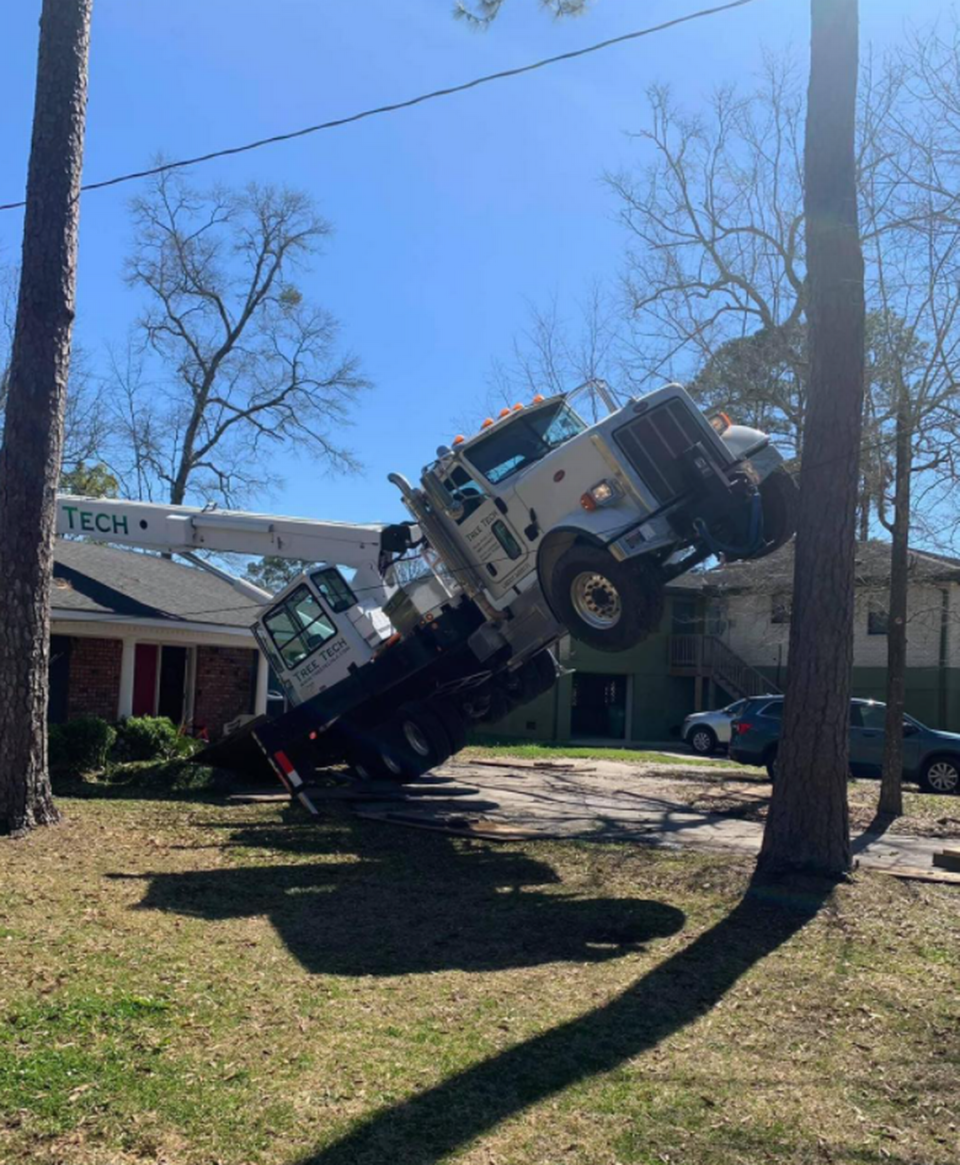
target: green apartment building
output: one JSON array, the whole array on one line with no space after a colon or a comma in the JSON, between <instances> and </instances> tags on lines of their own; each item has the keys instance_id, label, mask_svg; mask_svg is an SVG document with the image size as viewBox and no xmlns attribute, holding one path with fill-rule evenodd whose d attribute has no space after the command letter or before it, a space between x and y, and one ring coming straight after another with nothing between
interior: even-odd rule
<instances>
[{"instance_id":1,"label":"green apartment building","mask_svg":"<svg viewBox=\"0 0 960 1165\"><path fill-rule=\"evenodd\" d=\"M690 573L669 586L663 620L657 632L629 653L605 654L571 640L564 641L559 656L566 671L553 691L505 718L492 732L498 736L548 741L663 742L676 738L681 722L690 711L722 706L736 698L783 689L788 666L793 550L792 543L767 559ZM960 560L923 552L911 553L908 631L907 711L929 726L960 731ZM886 598L890 569L890 544L872 540L858 544L853 695L883 700L886 674Z\"/></svg>"}]
</instances>

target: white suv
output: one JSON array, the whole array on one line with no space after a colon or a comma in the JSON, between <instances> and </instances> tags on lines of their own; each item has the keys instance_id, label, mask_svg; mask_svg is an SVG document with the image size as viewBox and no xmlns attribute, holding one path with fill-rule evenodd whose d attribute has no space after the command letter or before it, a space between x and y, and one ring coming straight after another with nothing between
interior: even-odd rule
<instances>
[{"instance_id":1,"label":"white suv","mask_svg":"<svg viewBox=\"0 0 960 1165\"><path fill-rule=\"evenodd\" d=\"M682 725L681 736L695 754L705 756L710 755L717 750L718 746L728 746L731 739L731 723L741 712L747 701L741 699L719 710L695 713L688 715Z\"/></svg>"}]
</instances>

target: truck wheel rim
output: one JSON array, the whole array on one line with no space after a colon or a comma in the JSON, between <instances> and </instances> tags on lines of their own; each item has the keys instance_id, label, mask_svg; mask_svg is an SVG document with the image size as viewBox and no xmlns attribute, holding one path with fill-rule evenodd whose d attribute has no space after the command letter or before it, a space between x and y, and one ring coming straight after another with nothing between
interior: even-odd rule
<instances>
[{"instance_id":1,"label":"truck wheel rim","mask_svg":"<svg viewBox=\"0 0 960 1165\"><path fill-rule=\"evenodd\" d=\"M579 618L592 627L599 630L609 630L619 622L622 612L622 606L619 593L614 585L604 575L594 572L581 572L573 581L571 588L571 598L574 609Z\"/></svg>"},{"instance_id":2,"label":"truck wheel rim","mask_svg":"<svg viewBox=\"0 0 960 1165\"><path fill-rule=\"evenodd\" d=\"M711 744L710 736L704 731L700 731L693 734L692 742L694 750L698 752L705 752L709 751Z\"/></svg>"},{"instance_id":3,"label":"truck wheel rim","mask_svg":"<svg viewBox=\"0 0 960 1165\"><path fill-rule=\"evenodd\" d=\"M946 793L954 791L958 785L960 776L956 767L948 762L935 762L928 771L928 783L939 792Z\"/></svg>"},{"instance_id":4,"label":"truck wheel rim","mask_svg":"<svg viewBox=\"0 0 960 1165\"><path fill-rule=\"evenodd\" d=\"M406 720L403 725L403 729L405 738L410 747L420 756L425 758L429 757L431 752L429 743L419 726L413 720Z\"/></svg>"}]
</instances>

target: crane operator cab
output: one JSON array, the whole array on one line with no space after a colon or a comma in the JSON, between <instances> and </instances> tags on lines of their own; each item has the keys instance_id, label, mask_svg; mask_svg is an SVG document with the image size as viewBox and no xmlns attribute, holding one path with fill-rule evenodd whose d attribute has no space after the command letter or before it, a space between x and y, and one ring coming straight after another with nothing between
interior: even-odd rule
<instances>
[{"instance_id":1,"label":"crane operator cab","mask_svg":"<svg viewBox=\"0 0 960 1165\"><path fill-rule=\"evenodd\" d=\"M320 566L299 576L282 591L260 617L253 629L257 642L269 661L290 703L298 705L341 681L352 671L370 661L379 647L394 632L391 623L379 608L360 600L340 571L334 566Z\"/></svg>"}]
</instances>

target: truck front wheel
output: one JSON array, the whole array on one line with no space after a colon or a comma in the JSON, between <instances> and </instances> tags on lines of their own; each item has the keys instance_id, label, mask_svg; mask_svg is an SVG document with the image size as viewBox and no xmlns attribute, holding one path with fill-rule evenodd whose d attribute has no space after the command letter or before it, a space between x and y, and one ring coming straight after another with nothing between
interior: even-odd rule
<instances>
[{"instance_id":1,"label":"truck front wheel","mask_svg":"<svg viewBox=\"0 0 960 1165\"><path fill-rule=\"evenodd\" d=\"M663 611L663 582L656 567L640 559L618 562L603 548L577 543L558 560L550 592L556 614L576 639L602 651L615 652L633 648L659 626Z\"/></svg>"},{"instance_id":2,"label":"truck front wheel","mask_svg":"<svg viewBox=\"0 0 960 1165\"><path fill-rule=\"evenodd\" d=\"M798 491L792 475L781 466L774 470L759 486L763 518L764 548L753 557L765 557L783 546L795 533L797 521Z\"/></svg>"}]
</instances>

